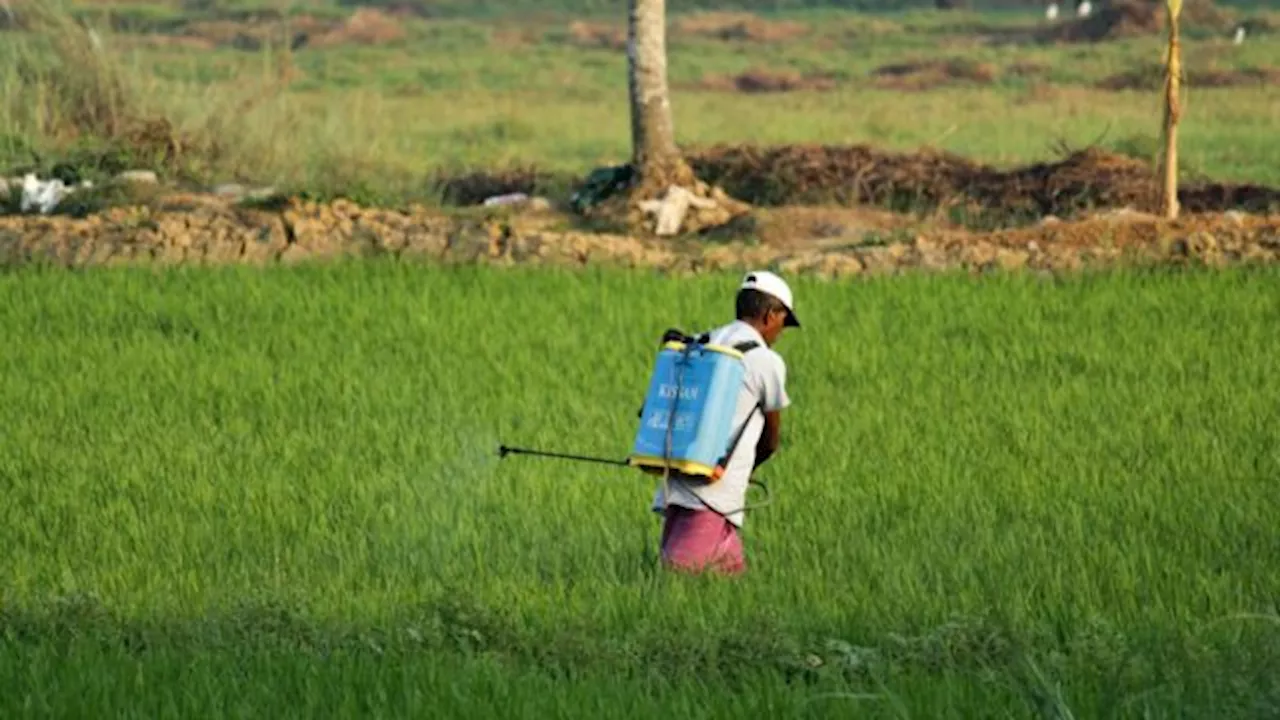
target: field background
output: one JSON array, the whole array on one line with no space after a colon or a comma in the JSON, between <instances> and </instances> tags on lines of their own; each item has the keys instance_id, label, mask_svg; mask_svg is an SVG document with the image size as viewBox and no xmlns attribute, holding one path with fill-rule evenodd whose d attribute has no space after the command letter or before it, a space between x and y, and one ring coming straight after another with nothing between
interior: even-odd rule
<instances>
[{"instance_id":1,"label":"field background","mask_svg":"<svg viewBox=\"0 0 1280 720\"><path fill-rule=\"evenodd\" d=\"M188 4L86 3L59 6L94 27L105 49L96 52L67 32L9 34L2 52L13 54L0 78L11 108L0 130L0 160L12 168L45 167L70 158L91 176L95 167L155 166L171 178L208 184L235 181L383 204L404 201L441 202L438 176L536 167L556 176L550 190L562 195L593 168L629 159L624 12L607 3L424 2L396 13L322 3L240 4L212 2ZM701 13L697 3L672 3L669 55L678 141L691 149L716 144L864 144L888 150L937 148L1000 167L1059 159L1064 151L1092 145L1152 162L1159 144L1162 33L1119 26L1100 42L1050 42L1033 35L1072 25L1070 18L1051 28L1040 7L997 5L983 12L936 12L923 4L741 3ZM1280 22L1260 4L1224 5L1196 12L1191 3L1184 21L1185 61L1190 77L1180 154L1185 178L1280 185L1280 154L1270 132L1280 118L1279 73L1271 49ZM1250 38L1239 47L1230 43L1231 30L1241 21L1252 21ZM905 63L924 67L906 76L876 76L876 70ZM777 92L742 92L743 79L768 87ZM180 157L160 157L176 143Z\"/></svg>"},{"instance_id":2,"label":"field background","mask_svg":"<svg viewBox=\"0 0 1280 720\"><path fill-rule=\"evenodd\" d=\"M657 337L669 326L704 327L727 320L736 273L673 274L592 267L445 267L386 258L293 267L7 268L0 279L0 686L3 717L421 715L456 717L1277 717L1280 713L1279 359L1273 338L1280 311L1276 268L880 277L842 283L791 273L806 328L782 339L792 397L780 455L762 470L774 502L748 518L749 576L733 582L669 577L653 567L659 530L645 478L618 470L495 455L500 442L622 457ZM165 183L196 191L227 181L373 205L421 204L460 216L506 176L546 171L544 192L559 202L592 167L626 161L629 147L621 3L457 2L379 10L332 4L78 3L34 29L30 4L12 2L2 42L0 158L10 174L37 169L103 180L122 169L153 168ZM1083 146L1150 161L1158 139L1159 31L1111 33L1095 43L1035 41L1047 28L1041 8L980 6L981 13L942 13L914 4L737 3L672 14L670 57L677 135L686 146L822 143L911 152L929 145L1002 168L1055 159ZM1274 16L1261 4L1222 5L1185 24L1187 68L1204 74L1190 89L1181 150L1186 178L1280 186ZM0 247L15 233L91 236L107 221L4 218ZM111 232L143 236L148 222L198 225L181 211L138 221L122 209ZM901 227L895 214L848 207L864 222ZM820 201L771 222L830 217ZM442 190L458 176L479 189L462 202ZM873 72L898 63L922 66L903 78ZM1229 41L1239 19L1254 23L1243 46ZM101 50L66 21L94 26Z\"/></svg>"}]
</instances>

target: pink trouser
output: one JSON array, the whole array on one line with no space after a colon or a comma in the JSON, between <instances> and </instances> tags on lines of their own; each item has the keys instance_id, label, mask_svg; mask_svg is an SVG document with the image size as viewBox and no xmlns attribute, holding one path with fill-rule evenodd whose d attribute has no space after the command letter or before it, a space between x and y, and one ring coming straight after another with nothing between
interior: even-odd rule
<instances>
[{"instance_id":1,"label":"pink trouser","mask_svg":"<svg viewBox=\"0 0 1280 720\"><path fill-rule=\"evenodd\" d=\"M672 505L666 508L661 543L661 550L663 563L673 569L696 572L707 569L727 574L737 574L746 570L742 542L737 528L717 513L706 510L694 510Z\"/></svg>"}]
</instances>

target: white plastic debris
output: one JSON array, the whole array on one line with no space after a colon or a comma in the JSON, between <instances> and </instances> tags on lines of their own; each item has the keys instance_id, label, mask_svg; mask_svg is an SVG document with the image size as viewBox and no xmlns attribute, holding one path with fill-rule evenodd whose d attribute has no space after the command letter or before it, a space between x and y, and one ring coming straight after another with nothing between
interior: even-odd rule
<instances>
[{"instance_id":1,"label":"white plastic debris","mask_svg":"<svg viewBox=\"0 0 1280 720\"><path fill-rule=\"evenodd\" d=\"M154 171L148 170L127 170L119 173L116 177L116 180L126 183L151 184L158 184L158 176Z\"/></svg>"},{"instance_id":2,"label":"white plastic debris","mask_svg":"<svg viewBox=\"0 0 1280 720\"><path fill-rule=\"evenodd\" d=\"M49 214L70 193L70 189L65 186L59 178L46 181L39 180L34 174L29 173L24 176L22 193L20 205L20 211L26 213L36 208L41 214Z\"/></svg>"},{"instance_id":3,"label":"white plastic debris","mask_svg":"<svg viewBox=\"0 0 1280 720\"><path fill-rule=\"evenodd\" d=\"M676 185L671 185L662 200L644 200L640 205L642 212L656 216L655 233L659 236L671 236L678 232L690 208L709 209L717 206L714 201L696 196L688 190Z\"/></svg>"},{"instance_id":4,"label":"white plastic debris","mask_svg":"<svg viewBox=\"0 0 1280 720\"><path fill-rule=\"evenodd\" d=\"M502 195L492 196L483 201L484 206L489 207L515 205L529 201L529 196L525 193L517 192Z\"/></svg>"},{"instance_id":5,"label":"white plastic debris","mask_svg":"<svg viewBox=\"0 0 1280 720\"><path fill-rule=\"evenodd\" d=\"M36 209L40 214L49 214L60 204L62 200L76 190L78 186L67 186L60 179L40 180L34 173L27 173L23 178L19 212L26 213ZM79 187L87 188L92 187L92 183L84 180Z\"/></svg>"}]
</instances>

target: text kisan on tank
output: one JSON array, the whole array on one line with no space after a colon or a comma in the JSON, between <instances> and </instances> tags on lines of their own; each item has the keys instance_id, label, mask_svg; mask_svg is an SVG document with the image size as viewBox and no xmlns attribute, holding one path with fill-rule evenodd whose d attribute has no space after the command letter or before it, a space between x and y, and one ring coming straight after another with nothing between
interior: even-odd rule
<instances>
[{"instance_id":1,"label":"text kisan on tank","mask_svg":"<svg viewBox=\"0 0 1280 720\"><path fill-rule=\"evenodd\" d=\"M661 399L673 399L678 395L680 400L696 400L699 396L700 387L692 386L680 388L676 385L670 384L664 384L660 386L658 394Z\"/></svg>"},{"instance_id":2,"label":"text kisan on tank","mask_svg":"<svg viewBox=\"0 0 1280 720\"><path fill-rule=\"evenodd\" d=\"M687 432L693 428L695 419L695 412L687 412L685 413L677 413L675 423L675 431L680 432ZM669 413L659 411L650 414L646 424L649 428L654 429L663 430L667 429L667 421Z\"/></svg>"}]
</instances>

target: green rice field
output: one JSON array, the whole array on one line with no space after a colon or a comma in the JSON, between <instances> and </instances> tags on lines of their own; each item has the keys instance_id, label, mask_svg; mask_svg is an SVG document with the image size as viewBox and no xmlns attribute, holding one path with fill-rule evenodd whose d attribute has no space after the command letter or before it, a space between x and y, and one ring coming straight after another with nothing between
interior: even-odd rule
<instances>
[{"instance_id":1,"label":"green rice field","mask_svg":"<svg viewBox=\"0 0 1280 720\"><path fill-rule=\"evenodd\" d=\"M675 277L637 271L461 268L372 261L279 268L24 270L0 273L0 686L0 717L792 717L1265 718L1280 714L1280 376L1277 270L1112 272L1049 280L1033 276L910 276L843 282L791 277L804 327L781 338L794 406L784 413L782 452L759 472L773 495L746 523L748 575L734 580L669 576L655 567L659 521L648 509L653 481L629 469L496 454L500 443L620 458L626 455L659 335L671 325L697 329L730 320L736 274Z\"/></svg>"}]
</instances>

